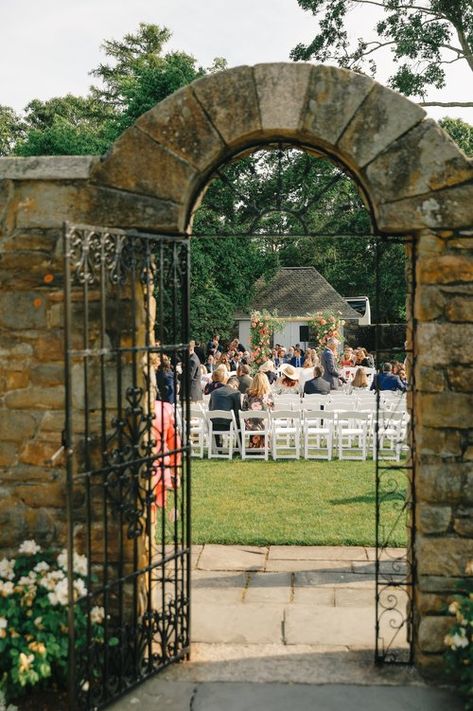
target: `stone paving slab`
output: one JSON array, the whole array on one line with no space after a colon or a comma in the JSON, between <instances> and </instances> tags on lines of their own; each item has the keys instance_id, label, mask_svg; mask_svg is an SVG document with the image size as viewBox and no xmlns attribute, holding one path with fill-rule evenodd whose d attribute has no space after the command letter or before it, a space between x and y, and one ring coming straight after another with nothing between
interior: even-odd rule
<instances>
[{"instance_id":1,"label":"stone paving slab","mask_svg":"<svg viewBox=\"0 0 473 711\"><path fill-rule=\"evenodd\" d=\"M333 607L335 604L335 588L329 587L294 587L292 604L297 605L299 604L326 607ZM350 591L355 593L357 591Z\"/></svg>"},{"instance_id":2,"label":"stone paving slab","mask_svg":"<svg viewBox=\"0 0 473 711\"><path fill-rule=\"evenodd\" d=\"M295 587L322 586L352 588L366 588L373 589L374 585L374 581L370 577L353 573L323 572L303 571L295 573Z\"/></svg>"},{"instance_id":3,"label":"stone paving slab","mask_svg":"<svg viewBox=\"0 0 473 711\"><path fill-rule=\"evenodd\" d=\"M370 607L374 607L375 603L375 591L374 586L370 589L366 588L359 589L341 588L334 588L335 604L336 607L361 607L365 608ZM300 591L304 590L302 587Z\"/></svg>"},{"instance_id":4,"label":"stone paving slab","mask_svg":"<svg viewBox=\"0 0 473 711\"><path fill-rule=\"evenodd\" d=\"M335 571L341 573L352 573L352 564L350 561L313 559L305 560L300 559L296 560L288 559L268 559L266 566L266 571L286 571L290 572L303 571L314 571L327 572ZM360 565L365 564L361 561ZM365 561L367 565L369 563Z\"/></svg>"},{"instance_id":5,"label":"stone paving slab","mask_svg":"<svg viewBox=\"0 0 473 711\"><path fill-rule=\"evenodd\" d=\"M282 559L295 561L304 560L363 560L368 560L367 553L365 547L357 546L344 547L338 546L269 546L268 562L277 559L282 560Z\"/></svg>"},{"instance_id":6,"label":"stone paving slab","mask_svg":"<svg viewBox=\"0 0 473 711\"><path fill-rule=\"evenodd\" d=\"M197 570L192 572L192 589L197 590L202 588L209 589L215 588L218 589L233 587L242 590L246 587L247 581L247 574L243 572L233 571L203 571Z\"/></svg>"},{"instance_id":7,"label":"stone paving slab","mask_svg":"<svg viewBox=\"0 0 473 711\"><path fill-rule=\"evenodd\" d=\"M282 638L282 624L284 612L284 606L264 603L254 603L219 605L209 603L193 606L191 622L192 627L191 638L196 642L239 644L257 644L280 643Z\"/></svg>"},{"instance_id":8,"label":"stone paving slab","mask_svg":"<svg viewBox=\"0 0 473 711\"><path fill-rule=\"evenodd\" d=\"M198 566L198 570L219 570L228 571L232 570L241 571L264 570L267 554L267 548L252 546L226 546L209 544L204 547L199 559Z\"/></svg>"},{"instance_id":9,"label":"stone paving slab","mask_svg":"<svg viewBox=\"0 0 473 711\"><path fill-rule=\"evenodd\" d=\"M285 640L287 644L332 645L344 645L355 648L373 647L373 641L375 620L373 608L322 607L299 605L285 608Z\"/></svg>"},{"instance_id":10,"label":"stone paving slab","mask_svg":"<svg viewBox=\"0 0 473 711\"><path fill-rule=\"evenodd\" d=\"M161 676L146 682L143 686L112 706L112 711L123 711L139 707L141 711L156 711L163 709L170 711L184 711L188 709L195 711L286 711L309 711L313 709L319 711L357 711L361 708L365 711L414 711L461 711L463 704L450 690L412 686L367 686L334 684L330 685L310 685L304 684L221 682L192 684L164 680Z\"/></svg>"},{"instance_id":11,"label":"stone paving slab","mask_svg":"<svg viewBox=\"0 0 473 711\"><path fill-rule=\"evenodd\" d=\"M380 552L380 560L390 560L394 558L404 558L406 555L406 548L388 548ZM366 552L368 560L373 561L376 559L376 549L373 547L366 547Z\"/></svg>"},{"instance_id":12,"label":"stone paving slab","mask_svg":"<svg viewBox=\"0 0 473 711\"><path fill-rule=\"evenodd\" d=\"M245 603L257 602L290 603L292 596L292 577L291 573L265 573L253 572L248 575L248 581L244 596Z\"/></svg>"}]
</instances>

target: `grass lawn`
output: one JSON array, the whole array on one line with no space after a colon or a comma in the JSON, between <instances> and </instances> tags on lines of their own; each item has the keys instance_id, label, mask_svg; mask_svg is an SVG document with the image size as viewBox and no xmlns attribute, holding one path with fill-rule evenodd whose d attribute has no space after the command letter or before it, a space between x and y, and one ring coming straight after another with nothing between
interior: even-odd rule
<instances>
[{"instance_id":1,"label":"grass lawn","mask_svg":"<svg viewBox=\"0 0 473 711\"><path fill-rule=\"evenodd\" d=\"M273 544L326 545L375 545L375 468L373 462L276 461L221 461L192 460L192 499L193 543L208 543L259 545ZM406 545L405 514L401 513L406 479L403 472L389 471L389 485L396 478L402 486L396 494L385 494L381 508L381 519L389 536L389 545Z\"/></svg>"}]
</instances>

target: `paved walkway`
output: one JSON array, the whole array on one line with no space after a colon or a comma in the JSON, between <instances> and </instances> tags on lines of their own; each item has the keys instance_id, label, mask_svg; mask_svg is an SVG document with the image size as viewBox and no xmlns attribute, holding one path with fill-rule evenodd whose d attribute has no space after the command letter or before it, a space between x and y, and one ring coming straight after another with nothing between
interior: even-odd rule
<instances>
[{"instance_id":1,"label":"paved walkway","mask_svg":"<svg viewBox=\"0 0 473 711\"><path fill-rule=\"evenodd\" d=\"M374 596L375 550L364 547L272 546L268 547L197 545L193 549L192 656L190 663L175 665L144 684L112 707L114 711L123 711L139 705L142 711L178 710L207 711L283 711L327 711L355 709L393 711L456 711L461 708L447 691L427 687L416 671L410 668L378 668L373 664L375 624ZM392 549L383 556L382 567L387 576L399 576L400 570L394 561L405 553L402 549ZM396 647L402 655L408 649L402 632L396 640ZM407 601L400 594L400 610Z\"/></svg>"}]
</instances>

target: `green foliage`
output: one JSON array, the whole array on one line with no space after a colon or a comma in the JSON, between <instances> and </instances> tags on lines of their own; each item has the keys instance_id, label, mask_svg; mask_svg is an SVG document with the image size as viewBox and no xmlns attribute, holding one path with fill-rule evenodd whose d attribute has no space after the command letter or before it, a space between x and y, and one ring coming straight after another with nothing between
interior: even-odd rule
<instances>
[{"instance_id":1,"label":"green foliage","mask_svg":"<svg viewBox=\"0 0 473 711\"><path fill-rule=\"evenodd\" d=\"M0 156L6 156L10 154L18 140L21 138L23 131L22 123L20 118L11 107L0 105Z\"/></svg>"},{"instance_id":2,"label":"green foliage","mask_svg":"<svg viewBox=\"0 0 473 711\"><path fill-rule=\"evenodd\" d=\"M473 126L460 119L456 119L447 117L439 121L440 126L444 129L457 144L465 153L468 156L473 157Z\"/></svg>"},{"instance_id":3,"label":"green foliage","mask_svg":"<svg viewBox=\"0 0 473 711\"><path fill-rule=\"evenodd\" d=\"M374 75L377 70L375 55L381 50L388 48L397 67L389 82L393 88L408 96L424 97L430 86L441 90L445 85L445 66L459 61L466 62L473 72L473 6L470 0L426 0L422 2L415 0L331 0L298 0L299 7L312 13L319 21L319 31L309 45L299 44L291 52L291 59L307 61L313 59L323 62L335 62L339 65L359 71L367 71ZM364 5L380 7L379 18L374 28L378 38L371 41L361 38L352 43L349 33L350 12Z\"/></svg>"},{"instance_id":4,"label":"green foliage","mask_svg":"<svg viewBox=\"0 0 473 711\"><path fill-rule=\"evenodd\" d=\"M35 686L48 678L65 687L67 676L68 643L68 596L67 563L65 550L58 556L49 551L42 552L39 546L33 541L24 541L15 559L3 559L0 563L0 688L7 700L20 696L27 687ZM87 593L86 581L87 563L85 557L76 554L74 558L74 589L75 599L83 598ZM74 608L74 624L77 648L81 648L87 641L88 619L84 606L77 604ZM104 631L102 623L104 615L103 608L96 607L91 610L91 638L99 648L103 645Z\"/></svg>"},{"instance_id":5,"label":"green foliage","mask_svg":"<svg viewBox=\"0 0 473 711\"><path fill-rule=\"evenodd\" d=\"M277 317L277 313L271 313L264 309L261 311L252 311L250 317L250 326L251 348L252 363L259 366L266 362L271 356L272 352L271 342L272 336L283 328L283 322Z\"/></svg>"},{"instance_id":6,"label":"green foliage","mask_svg":"<svg viewBox=\"0 0 473 711\"><path fill-rule=\"evenodd\" d=\"M469 711L473 709L473 583L469 581L463 585L463 591L455 596L449 607L449 612L455 616L455 621L444 641L448 649L445 655L448 670L454 679L459 689L464 695L466 699L465 709ZM473 575L473 559L466 565L466 575Z\"/></svg>"}]
</instances>

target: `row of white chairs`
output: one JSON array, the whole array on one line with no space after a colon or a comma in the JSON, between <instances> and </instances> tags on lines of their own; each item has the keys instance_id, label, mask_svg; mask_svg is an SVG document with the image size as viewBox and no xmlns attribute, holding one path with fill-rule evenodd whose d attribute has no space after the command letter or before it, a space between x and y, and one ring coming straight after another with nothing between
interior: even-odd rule
<instances>
[{"instance_id":1,"label":"row of white chairs","mask_svg":"<svg viewBox=\"0 0 473 711\"><path fill-rule=\"evenodd\" d=\"M190 436L193 457L204 458L206 452L209 459L216 458L231 459L236 451L244 459L268 459L270 455L275 459L320 459L331 460L335 454L341 459L365 461L370 453L382 459L400 461L402 452L406 450L408 419L404 413L380 411L378 419L378 432L376 436L375 418L371 412L328 410L306 410L298 412L292 409L269 411L243 411L239 413L240 421L238 428L233 411L206 410L197 404L191 407Z\"/></svg>"}]
</instances>

